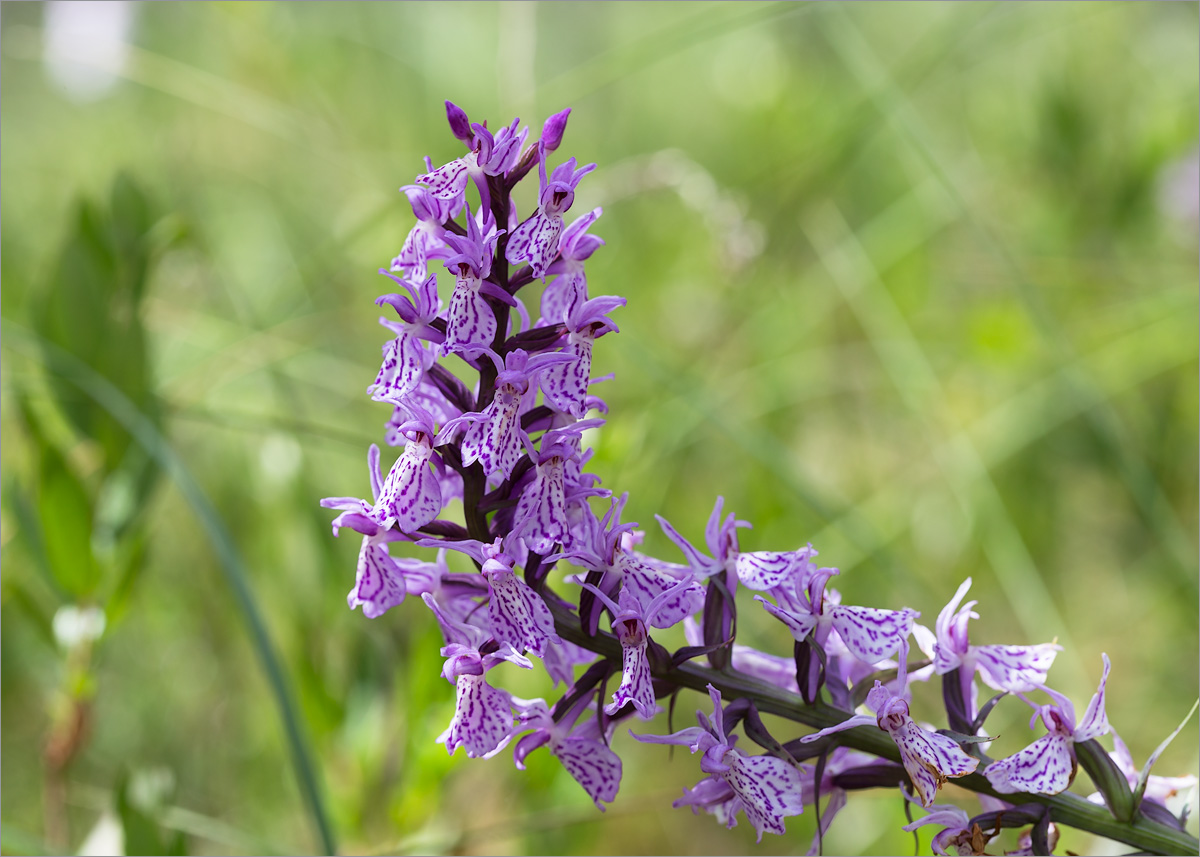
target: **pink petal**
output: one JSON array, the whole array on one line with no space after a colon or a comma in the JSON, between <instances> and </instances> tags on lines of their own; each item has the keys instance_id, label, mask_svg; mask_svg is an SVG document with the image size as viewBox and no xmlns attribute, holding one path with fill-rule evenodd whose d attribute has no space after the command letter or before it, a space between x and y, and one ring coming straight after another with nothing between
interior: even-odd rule
<instances>
[{"instance_id":1,"label":"pink petal","mask_svg":"<svg viewBox=\"0 0 1200 857\"><path fill-rule=\"evenodd\" d=\"M472 154L468 156L451 162L431 172L417 177L416 181L428 188L431 195L440 200L454 200L464 194L469 180L468 158L474 159Z\"/></svg>"},{"instance_id":2,"label":"pink petal","mask_svg":"<svg viewBox=\"0 0 1200 857\"><path fill-rule=\"evenodd\" d=\"M350 609L361 606L366 617L374 619L382 615L389 609L401 603L407 594L404 577L400 567L389 555L386 544L373 544L369 538L364 537L359 556L355 585L346 598Z\"/></svg>"},{"instance_id":3,"label":"pink petal","mask_svg":"<svg viewBox=\"0 0 1200 857\"><path fill-rule=\"evenodd\" d=\"M589 740L569 738L552 748L552 753L559 758L564 767L592 798L599 809L604 810L601 801L612 802L618 793L622 772L622 763L617 754L601 743Z\"/></svg>"},{"instance_id":4,"label":"pink petal","mask_svg":"<svg viewBox=\"0 0 1200 857\"><path fill-rule=\"evenodd\" d=\"M905 718L904 724L890 733L900 751L902 762L911 779L920 802L926 807L932 806L938 790L945 779L963 776L974 771L978 765L979 760L965 753L958 744L948 737L923 730L910 718Z\"/></svg>"},{"instance_id":5,"label":"pink petal","mask_svg":"<svg viewBox=\"0 0 1200 857\"><path fill-rule=\"evenodd\" d=\"M985 683L995 689L1018 693L1028 692L1044 684L1046 680L1048 671L1061 647L1052 643L1032 646L987 645L971 648Z\"/></svg>"},{"instance_id":6,"label":"pink petal","mask_svg":"<svg viewBox=\"0 0 1200 857\"><path fill-rule=\"evenodd\" d=\"M481 675L460 675L457 680L457 696L455 712L449 727L436 741L445 744L450 755L454 754L460 746L465 747L467 756L473 758L490 756L498 752L507 744L512 735L513 721L509 695L504 691L491 687Z\"/></svg>"},{"instance_id":7,"label":"pink petal","mask_svg":"<svg viewBox=\"0 0 1200 857\"><path fill-rule=\"evenodd\" d=\"M605 706L605 712L611 716L628 703L632 703L639 716L643 719L653 719L657 708L648 661L646 656L647 642L644 637L638 645L623 645L623 671L621 683L612 696L613 701Z\"/></svg>"},{"instance_id":8,"label":"pink petal","mask_svg":"<svg viewBox=\"0 0 1200 857\"><path fill-rule=\"evenodd\" d=\"M984 771L985 776L997 791L1003 793L1030 793L1057 794L1068 788L1074 776L1075 766L1069 739L1061 735L1051 733L1040 738L1016 754L993 763Z\"/></svg>"},{"instance_id":9,"label":"pink petal","mask_svg":"<svg viewBox=\"0 0 1200 857\"><path fill-rule=\"evenodd\" d=\"M867 663L874 664L898 652L911 632L914 618L919 615L914 611L906 609L899 611L838 605L832 608L830 612L833 627L852 654Z\"/></svg>"},{"instance_id":10,"label":"pink petal","mask_svg":"<svg viewBox=\"0 0 1200 857\"><path fill-rule=\"evenodd\" d=\"M783 552L756 552L739 554L736 563L736 572L741 583L749 589L760 591L766 591L781 585L789 580L794 572L804 567L804 560L797 551Z\"/></svg>"},{"instance_id":11,"label":"pink petal","mask_svg":"<svg viewBox=\"0 0 1200 857\"><path fill-rule=\"evenodd\" d=\"M745 757L732 752L725 759L731 766L723 775L740 799L747 817L755 828L760 842L764 831L780 834L785 833L784 817L801 814L803 810L800 772L792 765L784 760L771 756Z\"/></svg>"}]
</instances>

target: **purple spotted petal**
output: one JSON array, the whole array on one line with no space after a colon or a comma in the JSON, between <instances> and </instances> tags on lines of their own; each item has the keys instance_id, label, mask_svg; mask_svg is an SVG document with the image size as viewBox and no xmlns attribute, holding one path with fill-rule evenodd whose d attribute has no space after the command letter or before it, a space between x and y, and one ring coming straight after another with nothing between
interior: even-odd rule
<instances>
[{"instance_id":1,"label":"purple spotted petal","mask_svg":"<svg viewBox=\"0 0 1200 857\"><path fill-rule=\"evenodd\" d=\"M428 188L431 195L440 200L456 200L464 195L469 179L469 168L474 165L475 157L472 152L463 158L453 161L429 173L417 176L416 181Z\"/></svg>"},{"instance_id":2,"label":"purple spotted petal","mask_svg":"<svg viewBox=\"0 0 1200 857\"><path fill-rule=\"evenodd\" d=\"M583 301L587 299L586 278L582 265L572 263L573 265L551 281L546 287L541 297L540 308L542 319L548 324L563 324L572 304L572 299L576 289L581 289Z\"/></svg>"},{"instance_id":3,"label":"purple spotted petal","mask_svg":"<svg viewBox=\"0 0 1200 857\"><path fill-rule=\"evenodd\" d=\"M566 770L586 791L602 812L605 808L600 801L612 802L617 795L622 774L622 763L617 754L601 743L586 739L568 738L552 748L552 753L559 758Z\"/></svg>"},{"instance_id":4,"label":"purple spotted petal","mask_svg":"<svg viewBox=\"0 0 1200 857\"><path fill-rule=\"evenodd\" d=\"M490 347L495 337L497 327L495 315L479 291L479 280L474 280L474 286L460 277L453 293L447 319L446 339L443 348L446 353L473 352Z\"/></svg>"},{"instance_id":5,"label":"purple spotted petal","mask_svg":"<svg viewBox=\"0 0 1200 857\"><path fill-rule=\"evenodd\" d=\"M623 573L624 587L635 599L642 611L647 611L653 599L679 584L680 579L651 566L635 555L617 548L616 567ZM702 588L686 589L665 603L660 603L654 615L646 617L651 626L657 628L668 628L699 611L703 604L704 594Z\"/></svg>"},{"instance_id":6,"label":"purple spotted petal","mask_svg":"<svg viewBox=\"0 0 1200 857\"><path fill-rule=\"evenodd\" d=\"M569 524L566 509L563 462L561 458L553 458L546 463L537 465L536 477L525 489L517 506L514 520L529 549L544 556L550 553L556 544L564 541L569 529Z\"/></svg>"},{"instance_id":7,"label":"purple spotted petal","mask_svg":"<svg viewBox=\"0 0 1200 857\"><path fill-rule=\"evenodd\" d=\"M562 412L581 418L585 412L584 406L591 366L593 342L590 332L572 333L563 353L573 354L576 359L572 362L550 366L542 372L539 383L549 405Z\"/></svg>"},{"instance_id":8,"label":"purple spotted petal","mask_svg":"<svg viewBox=\"0 0 1200 857\"><path fill-rule=\"evenodd\" d=\"M907 716L903 724L890 732L900 752L902 762L913 783L921 803L926 807L931 806L942 783L949 778L961 777L976 770L979 760L965 753L958 744L946 736L923 730Z\"/></svg>"},{"instance_id":9,"label":"purple spotted petal","mask_svg":"<svg viewBox=\"0 0 1200 857\"><path fill-rule=\"evenodd\" d=\"M754 599L760 602L767 611L782 621L797 641L802 641L810 634L817 623L819 617L809 612L796 612L788 610L771 603L761 596L755 595Z\"/></svg>"},{"instance_id":10,"label":"purple spotted petal","mask_svg":"<svg viewBox=\"0 0 1200 857\"><path fill-rule=\"evenodd\" d=\"M516 651L529 650L539 657L544 657L546 644L560 641L555 633L553 617L542 598L509 570L495 570L488 574L491 597L488 614L491 631L497 641L511 644Z\"/></svg>"},{"instance_id":11,"label":"purple spotted petal","mask_svg":"<svg viewBox=\"0 0 1200 857\"><path fill-rule=\"evenodd\" d=\"M1040 738L1016 754L992 763L983 773L997 791L1003 793L1028 793L1057 794L1069 787L1075 772L1075 763L1069 739L1062 735L1051 733Z\"/></svg>"},{"instance_id":12,"label":"purple spotted petal","mask_svg":"<svg viewBox=\"0 0 1200 857\"><path fill-rule=\"evenodd\" d=\"M557 254L559 240L563 222L560 216L547 216L540 210L511 232L506 249L506 257L509 263L515 265L524 261L529 262L534 277L542 277Z\"/></svg>"},{"instance_id":13,"label":"purple spotted petal","mask_svg":"<svg viewBox=\"0 0 1200 857\"><path fill-rule=\"evenodd\" d=\"M673 802L672 807L691 806L695 815L701 807L716 818L718 822L732 830L737 824L736 814L742 809L742 801L724 777L719 775L714 775L700 781L694 788L684 788L684 796Z\"/></svg>"},{"instance_id":14,"label":"purple spotted petal","mask_svg":"<svg viewBox=\"0 0 1200 857\"><path fill-rule=\"evenodd\" d=\"M402 404L406 396L416 389L422 379L429 354L416 337L406 334L402 334L383 345L383 361L379 372L374 382L366 391L371 394L373 400L395 404Z\"/></svg>"},{"instance_id":15,"label":"purple spotted petal","mask_svg":"<svg viewBox=\"0 0 1200 857\"><path fill-rule=\"evenodd\" d=\"M992 645L972 647L971 651L984 682L992 688L1017 693L1028 692L1044 684L1049 670L1060 647L1054 644L1043 644L1031 646Z\"/></svg>"},{"instance_id":16,"label":"purple spotted petal","mask_svg":"<svg viewBox=\"0 0 1200 857\"><path fill-rule=\"evenodd\" d=\"M430 522L440 514L442 494L438 479L428 466L432 451L427 440L423 438L418 441L411 441L393 466L383 484L379 499L371 515L383 525L385 521L395 521L403 532L410 533Z\"/></svg>"},{"instance_id":17,"label":"purple spotted petal","mask_svg":"<svg viewBox=\"0 0 1200 857\"><path fill-rule=\"evenodd\" d=\"M838 605L829 610L833 627L852 654L864 662L874 664L896 653L904 644L911 632L913 621L920 614L908 609L898 611Z\"/></svg>"},{"instance_id":18,"label":"purple spotted petal","mask_svg":"<svg viewBox=\"0 0 1200 857\"><path fill-rule=\"evenodd\" d=\"M404 576L400 567L389 554L385 544L373 544L370 538L364 537L358 560L355 586L348 594L347 599L350 609L361 606L365 616L373 619L382 615L392 607L402 603L407 593Z\"/></svg>"},{"instance_id":19,"label":"purple spotted petal","mask_svg":"<svg viewBox=\"0 0 1200 857\"><path fill-rule=\"evenodd\" d=\"M614 714L627 703L632 703L639 716L643 719L649 720L654 717L657 707L646 653L647 641L643 634L641 640L637 645L623 645L623 673L620 685L613 694L612 701L605 708L605 712L610 715Z\"/></svg>"},{"instance_id":20,"label":"purple spotted petal","mask_svg":"<svg viewBox=\"0 0 1200 857\"><path fill-rule=\"evenodd\" d=\"M780 834L785 833L784 817L801 814L803 809L800 773L794 766L782 759L771 756L747 757L732 753L725 757L730 769L722 774L740 799L747 817L756 830L760 842L764 831Z\"/></svg>"},{"instance_id":21,"label":"purple spotted petal","mask_svg":"<svg viewBox=\"0 0 1200 857\"><path fill-rule=\"evenodd\" d=\"M489 757L500 751L508 742L514 729L509 694L489 685L482 675L460 675L457 680L457 696L455 712L448 729L437 739L437 743L445 744L450 755L454 754L460 746L465 748L468 758Z\"/></svg>"},{"instance_id":22,"label":"purple spotted petal","mask_svg":"<svg viewBox=\"0 0 1200 857\"><path fill-rule=\"evenodd\" d=\"M522 453L521 441L517 431L518 421L519 397L505 405L498 399L494 400L485 413L487 418L471 424L464 436L461 447L464 467L478 460L487 475L498 471L508 478Z\"/></svg>"},{"instance_id":23,"label":"purple spotted petal","mask_svg":"<svg viewBox=\"0 0 1200 857\"><path fill-rule=\"evenodd\" d=\"M794 573L803 569L811 551L776 552L764 551L739 554L736 561L736 572L741 583L749 589L760 591L766 591L782 585L790 579Z\"/></svg>"},{"instance_id":24,"label":"purple spotted petal","mask_svg":"<svg viewBox=\"0 0 1200 857\"><path fill-rule=\"evenodd\" d=\"M1105 703L1106 684L1111 668L1111 663L1106 653L1102 655L1104 666L1102 677L1097 691L1093 696L1087 708L1074 733L1074 740L1083 741L1092 739L1108 733L1110 729L1106 716Z\"/></svg>"}]
</instances>

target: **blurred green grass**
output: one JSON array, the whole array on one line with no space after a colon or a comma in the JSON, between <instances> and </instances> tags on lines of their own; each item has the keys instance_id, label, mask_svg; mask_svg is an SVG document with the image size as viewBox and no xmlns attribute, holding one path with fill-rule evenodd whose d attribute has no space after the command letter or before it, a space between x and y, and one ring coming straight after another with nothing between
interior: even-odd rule
<instances>
[{"instance_id":1,"label":"blurred green grass","mask_svg":"<svg viewBox=\"0 0 1200 857\"><path fill-rule=\"evenodd\" d=\"M396 187L455 152L440 107L446 97L494 123L574 107L562 153L600 166L581 186L576 209L605 206L595 231L609 243L588 264L593 290L630 298L595 354L611 419L597 438L594 469L645 525L649 549L674 559L653 513L697 536L716 494L756 528L742 538L747 550L815 543L850 603L914 606L929 624L964 576L974 576L978 640L1065 643L1051 678L1080 703L1094 690L1103 650L1114 659L1108 714L1140 763L1197 698L1197 192L1179 172L1197 152L1197 13L1194 4L311 4L137 5L124 69L108 92L83 102L56 83L42 57L47 6L0 6L1 311L6 322L30 329L57 275L79 198L103 200L122 171L147 193L162 237L138 311L165 433L229 529L297 700L343 852L792 853L808 849L810 813L756 847L752 835L668 807L699 775L692 760L620 739L626 770L619 799L604 817L544 753L518 774L507 757L468 763L433 743L452 712L453 691L439 676L437 628L411 604L373 622L344 609L356 545L331 539L317 497L363 492L363 457L389 414L362 395L378 364L377 268L397 252L411 218ZM275 708L215 554L176 484L160 479L145 513L146 562L92 658L93 728L67 779L72 849L112 802L123 771L168 770L176 785L160 821L185 833L192 852L316 849ZM35 529L18 507L38 494L38 447L16 405L23 396L85 487L101 479L95 443L62 419L42 360L5 337L2 376L3 461L0 790L7 851L34 851L44 832L42 747L67 666L45 629L64 597L41 571ZM898 796L859 795L825 840L831 854L910 849ZM1189 727L1159 764L1163 775L1195 771L1198 734ZM999 706L990 727L1019 744L1025 716L1017 704ZM780 652L788 643L770 622L745 622L746 641ZM548 692L525 675L503 676L519 696ZM1104 846L1067 833L1064 847L1089 854ZM916 703L935 718L936 688Z\"/></svg>"}]
</instances>

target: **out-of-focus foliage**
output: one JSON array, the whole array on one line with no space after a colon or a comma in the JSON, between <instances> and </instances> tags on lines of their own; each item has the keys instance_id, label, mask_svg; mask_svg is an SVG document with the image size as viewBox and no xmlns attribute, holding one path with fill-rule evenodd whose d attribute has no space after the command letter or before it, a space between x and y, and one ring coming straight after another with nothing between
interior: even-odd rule
<instances>
[{"instance_id":1,"label":"out-of-focus foliage","mask_svg":"<svg viewBox=\"0 0 1200 857\"><path fill-rule=\"evenodd\" d=\"M753 525L746 549L790 548L812 540L850 603L915 607L929 624L965 576L974 576L979 642L1062 642L1051 682L1082 705L1096 685L1102 650L1113 658L1108 715L1141 764L1197 697L1197 8L1191 4L277 4L117 5L59 5L5 4L0 12L2 367L2 809L5 852L111 844L114 830L130 851L289 852L320 848L253 643L195 512L112 413L60 370L78 359L119 389L168 439L229 528L286 673L344 852L796 853L809 847L811 811L762 843L668 804L700 776L694 759L617 737L626 766L619 799L604 816L545 752L519 774L506 754L485 762L448 757L434 740L449 721L454 691L439 675L438 630L416 603L372 621L345 609L357 544L331 539L320 496L366 493L365 446L380 440L388 409L366 397L384 339L371 299L392 287L373 272L395 255L412 218L397 187L459 151L443 122L443 98L494 124L574 108L561 152L600 166L580 187L576 210L603 204L602 247L588 267L596 291L630 298L595 353L611 420L593 441L605 486L631 492L628 518L646 523L648 550L678 559L651 519L656 511L696 537L716 494ZM909 849L900 795L854 795L825 841L831 854ZM1006 700L987 723L1008 753L1024 745L1026 710ZM742 641L785 654L791 640L746 605ZM1158 764L1160 774L1194 772L1198 735L1189 727ZM499 670L496 679L524 697L550 689ZM1061 847L1090 854L1106 846L1066 831ZM931 685L915 713L936 719L938 690ZM684 695L677 723L702 702Z\"/></svg>"}]
</instances>

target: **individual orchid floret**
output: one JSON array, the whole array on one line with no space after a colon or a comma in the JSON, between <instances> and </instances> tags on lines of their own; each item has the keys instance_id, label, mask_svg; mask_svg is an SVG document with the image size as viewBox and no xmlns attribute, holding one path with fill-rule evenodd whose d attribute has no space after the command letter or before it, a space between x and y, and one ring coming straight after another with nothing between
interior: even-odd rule
<instances>
[{"instance_id":1,"label":"individual orchid floret","mask_svg":"<svg viewBox=\"0 0 1200 857\"><path fill-rule=\"evenodd\" d=\"M507 692L489 685L484 677L486 672L505 660L526 668L532 668L532 663L508 645L489 642L486 633L472 625L457 621L445 614L431 594L426 593L421 597L435 615L448 643L440 652L446 659L442 673L445 678L456 685L457 694L455 712L449 727L436 741L445 745L452 756L460 746L464 747L468 757L490 758L505 747L514 733L511 697Z\"/></svg>"},{"instance_id":2,"label":"individual orchid floret","mask_svg":"<svg viewBox=\"0 0 1200 857\"><path fill-rule=\"evenodd\" d=\"M419 287L382 269L380 272L404 288L409 294L389 294L379 297L375 303L391 305L400 317L399 323L381 317L379 322L393 332L396 337L383 345L383 361L376 379L367 390L373 400L399 405L405 404L407 397L417 388L436 356L422 344L422 340L438 343L442 341L444 335L432 326L441 308L437 293L436 275L429 275Z\"/></svg>"},{"instance_id":3,"label":"individual orchid floret","mask_svg":"<svg viewBox=\"0 0 1200 857\"><path fill-rule=\"evenodd\" d=\"M529 263L534 277L544 277L559 250L559 241L563 226L562 214L569 209L574 199L575 190L583 176L595 169L595 163L576 169L574 157L556 167L547 179L545 159L547 152L545 145L539 143L539 170L540 182L539 205L537 211L515 229L509 237L505 255L510 264Z\"/></svg>"},{"instance_id":4,"label":"individual orchid floret","mask_svg":"<svg viewBox=\"0 0 1200 857\"><path fill-rule=\"evenodd\" d=\"M657 711L647 652L649 642L648 627L655 625L661 610L690 589L700 590L699 584L685 580L654 598L644 610L628 589L622 589L617 604L591 584L582 584L597 596L612 613L612 629L622 646L623 675L620 685L613 695L612 700L605 708L606 713L611 715L630 703L642 719L652 719Z\"/></svg>"},{"instance_id":5,"label":"individual orchid floret","mask_svg":"<svg viewBox=\"0 0 1200 857\"><path fill-rule=\"evenodd\" d=\"M584 263L605 242L597 236L590 235L587 230L602 215L602 209L598 207L574 220L563 232L559 242L559 257L547 269L547 275L556 275L547 285L541 297L540 308L543 324L561 324L567 317L575 289L580 288L584 300L588 299L587 284Z\"/></svg>"},{"instance_id":6,"label":"individual orchid floret","mask_svg":"<svg viewBox=\"0 0 1200 857\"><path fill-rule=\"evenodd\" d=\"M732 586L735 580L738 549L737 528L751 528L748 522L737 520L735 514L729 513L722 521L723 497L718 496L705 530L706 545L711 555L705 555L679 534L671 524L661 515L655 516L664 532L682 551L689 566L698 577L706 578L726 571L726 582Z\"/></svg>"},{"instance_id":7,"label":"individual orchid floret","mask_svg":"<svg viewBox=\"0 0 1200 857\"><path fill-rule=\"evenodd\" d=\"M579 422L574 425L548 431L541 437L541 452L532 449L532 443L527 443L528 454L535 465L535 478L523 489L514 518L513 534L524 539L530 550L542 555L548 554L555 546L568 540L570 525L567 514L566 463L580 458L577 442L580 434L585 430L603 424L604 420L594 419ZM585 488L585 496L605 493L595 489Z\"/></svg>"},{"instance_id":8,"label":"individual orchid floret","mask_svg":"<svg viewBox=\"0 0 1200 857\"><path fill-rule=\"evenodd\" d=\"M908 608L897 611L884 609L846 606L835 603L824 594L829 579L839 573L837 569L823 568L811 576L805 600L800 609L791 609L773 604L760 596L754 596L767 611L781 620L797 641L802 642L812 633L818 644L823 644L830 630L834 630L853 655L868 664L875 664L902 650L907 651L907 639L911 633L913 622L920 614Z\"/></svg>"},{"instance_id":9,"label":"individual orchid floret","mask_svg":"<svg viewBox=\"0 0 1200 857\"><path fill-rule=\"evenodd\" d=\"M683 579L691 580L694 576L690 569L684 569L682 575L675 575L650 563L647 558L634 551L629 539L631 533L637 526L636 522L621 523L620 518L628 497L627 493L613 499L603 518L597 522L588 507L583 507L586 524L577 528L570 549L559 556L593 571L602 572L600 588L611 595L618 585L629 592L646 612L652 600L664 592L674 587ZM662 604L653 617L654 627L663 628L671 627L699 610L703 602L703 591L697 588L683 590L680 596Z\"/></svg>"},{"instance_id":10,"label":"individual orchid floret","mask_svg":"<svg viewBox=\"0 0 1200 857\"><path fill-rule=\"evenodd\" d=\"M1109 731L1105 708L1105 689L1111 666L1107 653L1102 655L1104 667L1100 684L1081 720L1077 724L1073 705L1067 697L1049 688L1041 688L1056 700L1055 704L1035 706L1035 713L1030 722L1031 730L1039 717L1049 732L1018 753L992 763L983 773L998 793L1024 793L1057 794L1069 787L1075 775L1077 765L1074 744L1099 737Z\"/></svg>"},{"instance_id":11,"label":"individual orchid floret","mask_svg":"<svg viewBox=\"0 0 1200 857\"><path fill-rule=\"evenodd\" d=\"M802 774L792 763L773 756L749 756L734 747L736 737L728 738L724 731L721 693L710 683L708 689L714 708L712 719L697 711L699 725L665 736L631 734L641 742L687 746L693 754L702 752L701 769L711 775L673 804L677 807L686 805L697 806L719 800L721 808L717 815L731 828L736 824L735 813L741 808L755 828L760 842L764 831L782 835L785 831L784 817L803 813Z\"/></svg>"},{"instance_id":12,"label":"individual orchid floret","mask_svg":"<svg viewBox=\"0 0 1200 857\"><path fill-rule=\"evenodd\" d=\"M409 405L411 419L399 426L399 433L408 439L403 453L396 461L383 482L372 515L382 526L387 521L393 521L402 533L412 533L434 520L442 509L443 494L438 477L430 465L434 447L439 446L463 423L478 418L473 414L461 416L445 424L440 433L435 433L432 415L417 405Z\"/></svg>"},{"instance_id":13,"label":"individual orchid floret","mask_svg":"<svg viewBox=\"0 0 1200 857\"><path fill-rule=\"evenodd\" d=\"M505 291L484 278L490 274L494 249L499 234L489 212L481 210L480 215L484 220L483 226L478 222L480 218L471 216L469 204L466 218L468 232L466 236L447 234L445 240L455 253L445 260L445 267L456 275L456 282L447 318L446 337L442 348L443 354L462 353L472 356L490 347L496 335L497 325L495 313L485 299L486 295L514 306L516 300Z\"/></svg>"},{"instance_id":14,"label":"individual orchid floret","mask_svg":"<svg viewBox=\"0 0 1200 857\"><path fill-rule=\"evenodd\" d=\"M792 583L802 590L806 588L811 577L816 571L816 566L810 560L819 553L810 545L794 551L758 551L738 554L736 561L736 571L740 583L750 589L758 591L769 591Z\"/></svg>"},{"instance_id":15,"label":"individual orchid floret","mask_svg":"<svg viewBox=\"0 0 1200 857\"><path fill-rule=\"evenodd\" d=\"M944 828L932 838L930 846L935 855L984 855L986 847L994 835L983 831L978 824L972 824L970 817L964 809L953 805L929 805L927 815L903 827L904 832L912 832L925 825L936 824ZM904 794L906 800L918 802L905 789Z\"/></svg>"},{"instance_id":16,"label":"individual orchid floret","mask_svg":"<svg viewBox=\"0 0 1200 857\"><path fill-rule=\"evenodd\" d=\"M467 466L476 461L480 462L486 475L499 471L505 478L509 477L521 456L520 415L522 399L539 373L550 366L571 361L572 356L559 353L546 353L529 356L524 350L516 349L507 354L502 365L492 351L485 351L496 363L498 371L494 397L479 419L467 430L461 445L463 465Z\"/></svg>"},{"instance_id":17,"label":"individual orchid floret","mask_svg":"<svg viewBox=\"0 0 1200 857\"><path fill-rule=\"evenodd\" d=\"M561 143L564 134L571 108L567 108L553 115L545 121L539 141L547 153L555 151Z\"/></svg>"},{"instance_id":18,"label":"individual orchid floret","mask_svg":"<svg viewBox=\"0 0 1200 857\"><path fill-rule=\"evenodd\" d=\"M457 215L462 206L462 200L443 200L434 196L425 188L415 185L405 185L399 189L407 198L417 222L409 232L399 254L390 262L391 271L403 272L410 278L417 281L423 280L428 275L427 266L431 259L444 258L449 254L444 239L446 232L444 225L448 219Z\"/></svg>"},{"instance_id":19,"label":"individual orchid floret","mask_svg":"<svg viewBox=\"0 0 1200 857\"><path fill-rule=\"evenodd\" d=\"M972 601L957 607L973 582L968 577L940 613L935 626L934 669L940 676L959 668L964 701L970 705L974 673L978 671L984 682L993 689L1017 693L1028 692L1045 684L1048 671L1061 647L1053 643L1027 646L990 645L973 647L969 642L967 628L969 620L979 616L971 608L978 602ZM972 710L969 715L972 719L976 713Z\"/></svg>"},{"instance_id":20,"label":"individual orchid floret","mask_svg":"<svg viewBox=\"0 0 1200 857\"><path fill-rule=\"evenodd\" d=\"M424 540L416 542L420 546L437 546L463 551L482 565L481 574L487 579L489 592L488 626L495 640L502 644L508 643L517 651L529 651L544 658L547 644L561 642L554 629L554 621L544 599L513 573L513 558L505 552L502 539L498 537L493 544L485 544L475 540L450 541Z\"/></svg>"},{"instance_id":21,"label":"individual orchid floret","mask_svg":"<svg viewBox=\"0 0 1200 857\"><path fill-rule=\"evenodd\" d=\"M493 136L485 124L471 123L469 138L463 126L467 119L466 113L447 101L447 115L453 134L470 148L467 154L436 169L427 162L427 172L416 177L416 182L427 187L434 198L462 203L468 182L473 180L480 192L484 208L490 208L489 192L486 179L486 175L502 175L515 165L528 134L527 127L518 131L519 118Z\"/></svg>"},{"instance_id":22,"label":"individual orchid floret","mask_svg":"<svg viewBox=\"0 0 1200 857\"><path fill-rule=\"evenodd\" d=\"M581 288L577 285L565 321L568 337L562 353L572 355L574 361L549 368L541 374L540 385L549 406L580 419L586 414L585 403L591 367L593 343L596 338L608 332L618 330L606 313L626 304L625 297L603 296L585 301Z\"/></svg>"},{"instance_id":23,"label":"individual orchid floret","mask_svg":"<svg viewBox=\"0 0 1200 857\"><path fill-rule=\"evenodd\" d=\"M931 807L938 790L947 779L961 777L974 771L980 761L967 754L957 742L947 736L921 728L910 716L908 703L877 680L867 698L867 706L874 711L875 715L856 715L834 726L801 738L801 742L811 742L827 735L864 725L875 725L889 734L898 747L903 765L923 806ZM901 662L907 657L907 647L902 653Z\"/></svg>"},{"instance_id":24,"label":"individual orchid floret","mask_svg":"<svg viewBox=\"0 0 1200 857\"><path fill-rule=\"evenodd\" d=\"M518 741L514 748L514 761L518 769L525 770L525 759L529 753L541 746L546 746L551 753L558 758L568 772L584 789L601 812L606 809L602 802L612 802L618 793L622 772L622 761L606 744L601 735L597 719L593 717L582 725L577 725L580 715L589 710L589 698L585 696L556 724L545 701L538 699L520 706L518 731L533 729Z\"/></svg>"}]
</instances>

